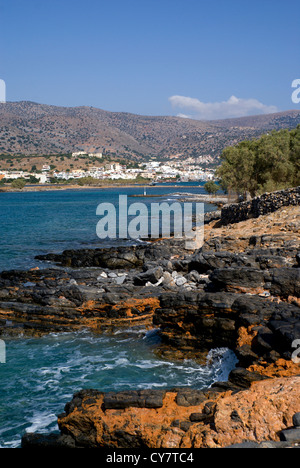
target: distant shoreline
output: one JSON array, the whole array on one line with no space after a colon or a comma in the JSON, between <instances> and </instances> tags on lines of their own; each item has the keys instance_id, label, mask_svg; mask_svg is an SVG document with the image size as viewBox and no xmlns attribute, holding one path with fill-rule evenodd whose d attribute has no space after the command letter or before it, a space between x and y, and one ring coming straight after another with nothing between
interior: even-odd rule
<instances>
[{"instance_id":1,"label":"distant shoreline","mask_svg":"<svg viewBox=\"0 0 300 468\"><path fill-rule=\"evenodd\" d=\"M68 185L61 185L57 184L47 185L42 185L28 185L21 189L16 189L6 186L0 187L0 192L4 193L5 192L32 192L47 191L70 190L93 190L97 189L118 188L142 188L147 187L147 189L156 188L160 188L171 187L167 185L157 185L151 186L144 184L109 184L98 186L90 186ZM200 185L190 185L186 188L194 188L201 187ZM178 187L183 187L177 184L172 185L170 186Z\"/></svg>"}]
</instances>

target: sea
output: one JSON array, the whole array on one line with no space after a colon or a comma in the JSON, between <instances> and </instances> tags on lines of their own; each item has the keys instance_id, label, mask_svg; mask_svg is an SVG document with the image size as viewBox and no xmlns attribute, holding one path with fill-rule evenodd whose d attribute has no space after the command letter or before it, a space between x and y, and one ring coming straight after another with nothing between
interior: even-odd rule
<instances>
[{"instance_id":1,"label":"sea","mask_svg":"<svg viewBox=\"0 0 300 468\"><path fill-rule=\"evenodd\" d=\"M227 380L229 372L236 366L236 356L226 348L213 349L209 354L207 364L201 365L193 360L173 361L158 357L155 351L160 342L158 330L139 330L130 328L110 334L95 334L88 330L66 333L53 333L40 337L5 337L1 342L5 349L5 362L0 362L0 448L20 448L22 435L27 432L36 432L45 434L58 432L57 416L64 411L65 404L71 400L74 394L82 389L96 389L100 391L118 391L132 389L172 388L186 386L199 389L209 386L217 381ZM36 260L34 256L49 253L59 253L66 249L95 248L118 245L128 245L140 241L129 239L98 239L96 228L99 217L96 213L99 203L112 203L117 206L120 195L127 195L129 204L139 201L147 204L165 201L171 203L180 199L183 193L204 194L203 183L181 183L160 186L145 186L72 190L59 190L35 192L0 192L0 205L1 232L0 239L0 271L36 268L48 268L49 264ZM207 203L205 211L214 211L217 207ZM147 197L143 197L146 189Z\"/></svg>"}]
</instances>

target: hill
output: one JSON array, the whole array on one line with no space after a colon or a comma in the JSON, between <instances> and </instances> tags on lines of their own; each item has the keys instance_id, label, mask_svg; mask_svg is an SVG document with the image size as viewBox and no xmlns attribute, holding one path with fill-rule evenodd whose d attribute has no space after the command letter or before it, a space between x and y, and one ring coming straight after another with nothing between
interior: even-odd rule
<instances>
[{"instance_id":1,"label":"hill","mask_svg":"<svg viewBox=\"0 0 300 468\"><path fill-rule=\"evenodd\" d=\"M264 133L282 128L295 128L300 122L300 111L289 111L273 114L213 121L200 121L168 116L144 116L125 113L110 112L91 107L76 107L72 108L53 106L23 101L25 102L9 102L0 104L0 154L35 154L39 155L69 153L77 151L102 152L112 155L137 160L184 158L193 157L210 164L215 164L224 148L244 140L259 137Z\"/></svg>"}]
</instances>

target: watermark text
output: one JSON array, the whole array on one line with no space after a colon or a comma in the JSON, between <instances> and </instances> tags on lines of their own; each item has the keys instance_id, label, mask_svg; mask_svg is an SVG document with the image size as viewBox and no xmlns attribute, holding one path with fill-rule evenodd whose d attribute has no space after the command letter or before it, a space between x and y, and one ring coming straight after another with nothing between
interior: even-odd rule
<instances>
[{"instance_id":1,"label":"watermark text","mask_svg":"<svg viewBox=\"0 0 300 468\"><path fill-rule=\"evenodd\" d=\"M4 80L0 79L0 103L6 103L6 84Z\"/></svg>"},{"instance_id":2,"label":"watermark text","mask_svg":"<svg viewBox=\"0 0 300 468\"><path fill-rule=\"evenodd\" d=\"M299 104L300 102L300 79L295 79L292 83L292 88L297 88L293 91L292 96L292 102L295 104Z\"/></svg>"},{"instance_id":3,"label":"watermark text","mask_svg":"<svg viewBox=\"0 0 300 468\"><path fill-rule=\"evenodd\" d=\"M0 364L5 364L6 362L6 345L4 341L2 340L0 340Z\"/></svg>"},{"instance_id":4,"label":"watermark text","mask_svg":"<svg viewBox=\"0 0 300 468\"><path fill-rule=\"evenodd\" d=\"M149 206L144 203L133 203L128 206L127 195L120 195L117 207L112 203L102 203L97 206L96 214L102 217L97 224L96 232L99 239L145 239L149 238L153 239L174 237L176 239L185 239L185 248L190 249L199 248L203 245L204 239L204 203L183 203L177 202L169 203L165 202L159 203L151 203Z\"/></svg>"},{"instance_id":5,"label":"watermark text","mask_svg":"<svg viewBox=\"0 0 300 468\"><path fill-rule=\"evenodd\" d=\"M300 339L295 339L292 344L292 348L296 350L292 353L292 358L291 356L292 361L296 364L300 364Z\"/></svg>"}]
</instances>

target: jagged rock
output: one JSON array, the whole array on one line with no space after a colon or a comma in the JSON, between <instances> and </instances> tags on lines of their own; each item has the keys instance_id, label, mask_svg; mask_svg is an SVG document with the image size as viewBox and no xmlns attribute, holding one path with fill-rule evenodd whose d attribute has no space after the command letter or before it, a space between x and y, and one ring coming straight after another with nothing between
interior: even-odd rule
<instances>
[{"instance_id":1,"label":"jagged rock","mask_svg":"<svg viewBox=\"0 0 300 468\"><path fill-rule=\"evenodd\" d=\"M271 294L278 296L288 298L286 297L291 296L300 297L300 268L280 268L276 269L270 269L271 282L271 286L270 290Z\"/></svg>"},{"instance_id":2,"label":"jagged rock","mask_svg":"<svg viewBox=\"0 0 300 468\"><path fill-rule=\"evenodd\" d=\"M268 377L262 375L258 373L247 371L246 369L242 368L236 368L230 372L228 379L230 383L231 383L236 386L234 387L246 388L250 388L251 384L256 381L264 380Z\"/></svg>"},{"instance_id":3,"label":"jagged rock","mask_svg":"<svg viewBox=\"0 0 300 468\"><path fill-rule=\"evenodd\" d=\"M157 268L151 269L134 277L134 284L137 285L144 285L149 282L150 283L154 284L158 282L158 280L162 277L163 273L163 271L162 267L158 266Z\"/></svg>"},{"instance_id":4,"label":"jagged rock","mask_svg":"<svg viewBox=\"0 0 300 468\"><path fill-rule=\"evenodd\" d=\"M83 390L74 395L73 400L66 405L65 412L58 416L60 435L53 436L54 447L58 438L65 438L69 447L88 448L104 447L111 448L172 448L176 447L205 448L239 447L253 445L257 448L276 447L293 447L299 439L299 428L292 427L293 417L299 409L300 376L285 378L269 379L252 382L250 387L231 392L226 389L214 395L211 391L194 391L190 389L183 389L166 391L163 396L161 407L144 407L130 406L108 408L104 403L107 394L91 390ZM32 447L39 446L40 435L31 436L25 435L21 446ZM127 392L127 402L139 403L136 392ZM161 404L161 390L152 390L152 395L158 393ZM178 404L181 400L181 394L184 406Z\"/></svg>"},{"instance_id":5,"label":"jagged rock","mask_svg":"<svg viewBox=\"0 0 300 468\"><path fill-rule=\"evenodd\" d=\"M263 271L257 269L251 268L223 268L214 270L209 279L215 285L217 289L222 290L222 289L230 291L238 290L247 291L254 291L252 290L262 291L264 287L265 283L265 276Z\"/></svg>"}]
</instances>

